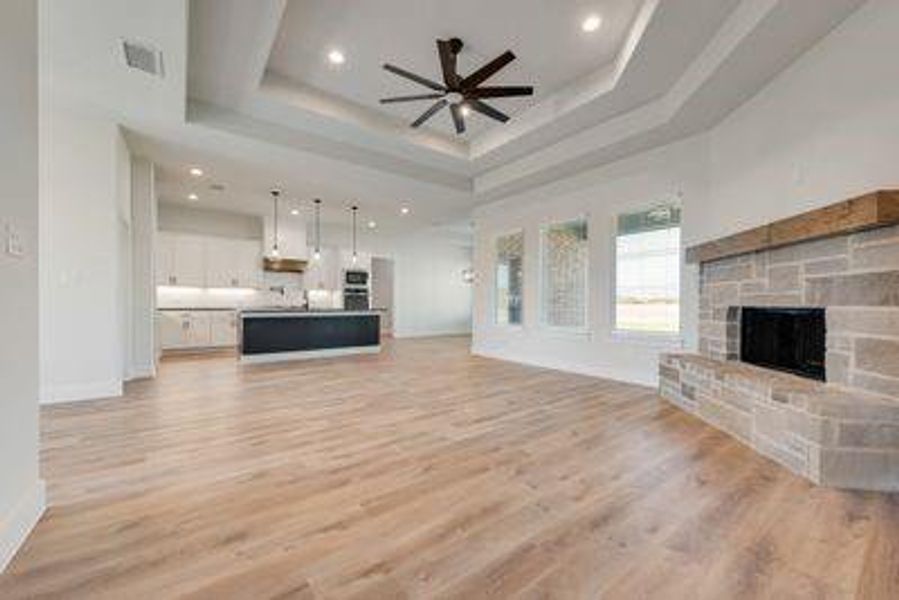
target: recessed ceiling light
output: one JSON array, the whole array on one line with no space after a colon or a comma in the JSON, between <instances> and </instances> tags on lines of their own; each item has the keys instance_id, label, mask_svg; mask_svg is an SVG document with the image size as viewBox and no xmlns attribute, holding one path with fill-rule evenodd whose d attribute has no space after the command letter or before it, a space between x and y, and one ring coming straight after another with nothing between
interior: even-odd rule
<instances>
[{"instance_id":1,"label":"recessed ceiling light","mask_svg":"<svg viewBox=\"0 0 899 600\"><path fill-rule=\"evenodd\" d=\"M600 27L602 23L602 19L599 15L593 14L585 19L582 23L581 27L584 32L593 32L597 31Z\"/></svg>"},{"instance_id":2,"label":"recessed ceiling light","mask_svg":"<svg viewBox=\"0 0 899 600\"><path fill-rule=\"evenodd\" d=\"M469 106L465 104L464 103L461 107L461 114L466 117L470 116L471 112L471 110Z\"/></svg>"},{"instance_id":3,"label":"recessed ceiling light","mask_svg":"<svg viewBox=\"0 0 899 600\"><path fill-rule=\"evenodd\" d=\"M377 225L375 221L370 221L368 222L368 226L371 230L372 229L376 228Z\"/></svg>"},{"instance_id":4,"label":"recessed ceiling light","mask_svg":"<svg viewBox=\"0 0 899 600\"><path fill-rule=\"evenodd\" d=\"M295 208L290 211L290 213L291 215L296 216L300 214L300 210Z\"/></svg>"},{"instance_id":5,"label":"recessed ceiling light","mask_svg":"<svg viewBox=\"0 0 899 600\"><path fill-rule=\"evenodd\" d=\"M410 209L407 207L402 207L401 210L401 214L406 215L407 215L410 213Z\"/></svg>"},{"instance_id":6,"label":"recessed ceiling light","mask_svg":"<svg viewBox=\"0 0 899 600\"><path fill-rule=\"evenodd\" d=\"M192 193L188 195L188 200L193 201L197 201L199 200L199 196L195 193Z\"/></svg>"},{"instance_id":7,"label":"recessed ceiling light","mask_svg":"<svg viewBox=\"0 0 899 600\"><path fill-rule=\"evenodd\" d=\"M204 173L203 170L197 167L192 167L189 172L192 176L197 177L202 177Z\"/></svg>"},{"instance_id":8,"label":"recessed ceiling light","mask_svg":"<svg viewBox=\"0 0 899 600\"><path fill-rule=\"evenodd\" d=\"M333 65L340 65L344 64L346 59L344 54L340 50L334 49L328 53L327 57L329 62Z\"/></svg>"}]
</instances>

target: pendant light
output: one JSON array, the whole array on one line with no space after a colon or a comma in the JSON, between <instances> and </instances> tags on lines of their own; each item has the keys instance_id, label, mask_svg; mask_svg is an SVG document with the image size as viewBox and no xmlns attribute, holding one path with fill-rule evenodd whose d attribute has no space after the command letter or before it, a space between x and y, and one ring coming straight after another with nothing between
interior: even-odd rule
<instances>
[{"instance_id":1,"label":"pendant light","mask_svg":"<svg viewBox=\"0 0 899 600\"><path fill-rule=\"evenodd\" d=\"M315 247L313 256L314 260L321 260L321 246L320 223L320 213L321 199L316 198L314 201L314 217L315 239Z\"/></svg>"},{"instance_id":2,"label":"pendant light","mask_svg":"<svg viewBox=\"0 0 899 600\"><path fill-rule=\"evenodd\" d=\"M271 252L271 256L274 258L279 258L278 235L278 202L280 194L280 190L274 189L270 191L273 201L273 235Z\"/></svg>"},{"instance_id":3,"label":"pendant light","mask_svg":"<svg viewBox=\"0 0 899 600\"><path fill-rule=\"evenodd\" d=\"M358 259L357 254L357 246L356 242L357 234L357 216L358 206L353 205L352 208L352 263L355 265Z\"/></svg>"}]
</instances>

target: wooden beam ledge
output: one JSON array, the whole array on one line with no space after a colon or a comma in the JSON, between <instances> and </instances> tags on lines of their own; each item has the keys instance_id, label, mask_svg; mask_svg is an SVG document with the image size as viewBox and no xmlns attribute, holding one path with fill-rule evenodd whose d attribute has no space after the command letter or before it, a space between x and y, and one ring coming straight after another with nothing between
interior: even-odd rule
<instances>
[{"instance_id":1,"label":"wooden beam ledge","mask_svg":"<svg viewBox=\"0 0 899 600\"><path fill-rule=\"evenodd\" d=\"M840 202L732 235L688 248L686 252L686 261L693 264L713 261L737 255L766 250L802 242L899 224L899 190L879 190L864 195Z\"/></svg>"}]
</instances>

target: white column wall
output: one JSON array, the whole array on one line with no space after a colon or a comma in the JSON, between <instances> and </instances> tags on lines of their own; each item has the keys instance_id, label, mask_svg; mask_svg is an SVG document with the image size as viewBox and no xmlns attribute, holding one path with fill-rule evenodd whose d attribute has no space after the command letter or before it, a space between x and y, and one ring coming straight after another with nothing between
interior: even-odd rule
<instances>
[{"instance_id":1,"label":"white column wall","mask_svg":"<svg viewBox=\"0 0 899 600\"><path fill-rule=\"evenodd\" d=\"M0 343L0 572L4 569L41 515L45 504L44 484L39 478L38 461L38 391L39 369L38 330L38 38L36 4L31 0L4 0L0 5L0 80L4 84L0 96L0 193ZM18 237L23 252L8 253L8 237L11 232Z\"/></svg>"}]
</instances>

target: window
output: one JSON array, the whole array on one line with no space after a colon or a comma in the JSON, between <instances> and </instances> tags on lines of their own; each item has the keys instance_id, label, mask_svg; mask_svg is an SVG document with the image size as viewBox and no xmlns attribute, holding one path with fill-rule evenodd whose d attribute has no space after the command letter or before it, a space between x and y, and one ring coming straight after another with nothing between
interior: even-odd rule
<instances>
[{"instance_id":1,"label":"window","mask_svg":"<svg viewBox=\"0 0 899 600\"><path fill-rule=\"evenodd\" d=\"M681 208L673 206L661 206L645 211L618 216L616 242L615 329L620 331L677 334L680 330L679 296L680 292L680 230Z\"/></svg>"},{"instance_id":2,"label":"window","mask_svg":"<svg viewBox=\"0 0 899 600\"><path fill-rule=\"evenodd\" d=\"M567 328L585 328L587 321L587 276L588 254L587 221L582 218L568 222L547 226L542 230L541 249L542 289L542 322L547 326Z\"/></svg>"},{"instance_id":3,"label":"window","mask_svg":"<svg viewBox=\"0 0 899 600\"><path fill-rule=\"evenodd\" d=\"M523 266L524 244L524 236L522 231L512 234L499 237L496 243L495 300L496 312L496 323L504 325L517 325L522 323Z\"/></svg>"}]
</instances>

